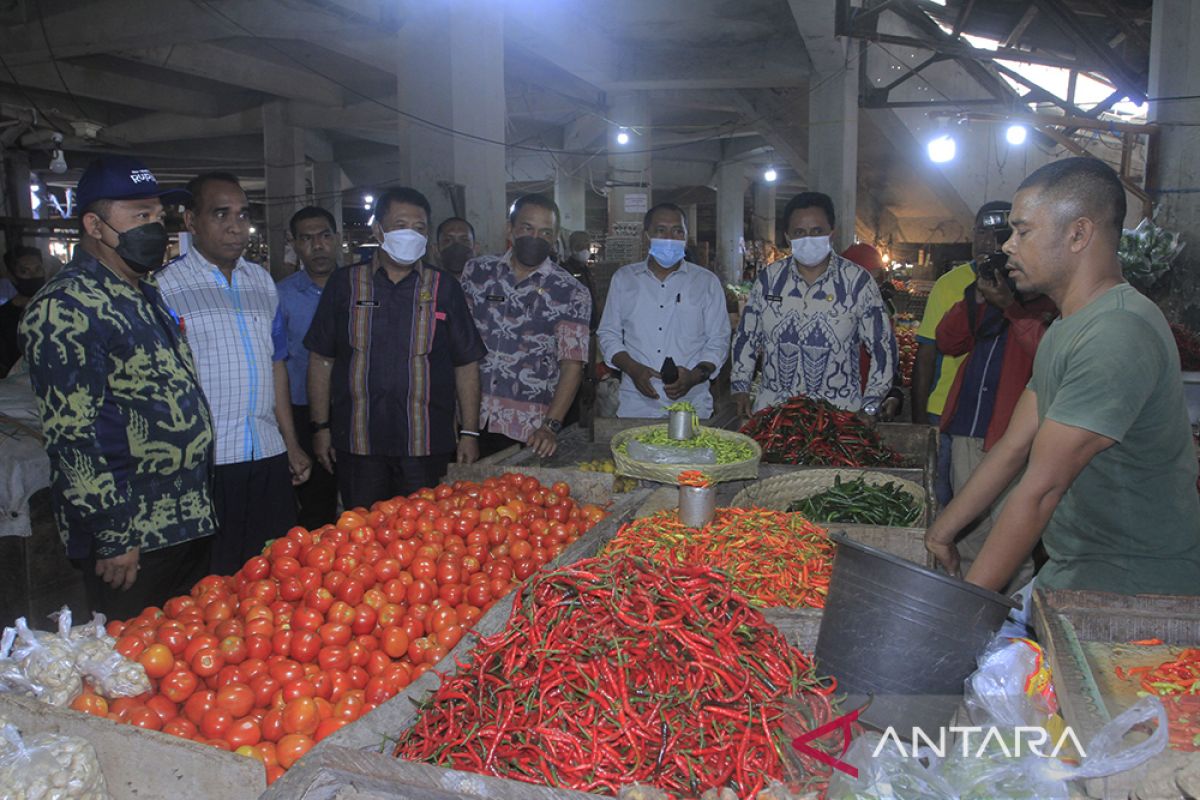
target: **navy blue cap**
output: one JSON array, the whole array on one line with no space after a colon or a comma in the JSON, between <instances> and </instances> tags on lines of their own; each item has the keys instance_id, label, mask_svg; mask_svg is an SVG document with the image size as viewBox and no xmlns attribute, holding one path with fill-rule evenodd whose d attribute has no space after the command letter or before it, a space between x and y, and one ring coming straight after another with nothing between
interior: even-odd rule
<instances>
[{"instance_id":1,"label":"navy blue cap","mask_svg":"<svg viewBox=\"0 0 1200 800\"><path fill-rule=\"evenodd\" d=\"M157 197L185 202L191 195L184 189L161 189L153 173L140 161L130 156L106 156L94 160L88 167L78 183L76 191L76 204L81 213L96 201L109 200L139 199Z\"/></svg>"}]
</instances>

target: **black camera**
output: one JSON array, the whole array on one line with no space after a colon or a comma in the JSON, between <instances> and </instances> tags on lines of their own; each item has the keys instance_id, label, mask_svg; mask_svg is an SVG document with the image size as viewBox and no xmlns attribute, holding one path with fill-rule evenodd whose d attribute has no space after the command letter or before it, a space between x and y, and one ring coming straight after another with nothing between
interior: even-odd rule
<instances>
[{"instance_id":1,"label":"black camera","mask_svg":"<svg viewBox=\"0 0 1200 800\"><path fill-rule=\"evenodd\" d=\"M979 276L990 282L997 282L998 276L1007 277L1006 267L1008 256L1000 250L982 256L976 259L976 271Z\"/></svg>"}]
</instances>

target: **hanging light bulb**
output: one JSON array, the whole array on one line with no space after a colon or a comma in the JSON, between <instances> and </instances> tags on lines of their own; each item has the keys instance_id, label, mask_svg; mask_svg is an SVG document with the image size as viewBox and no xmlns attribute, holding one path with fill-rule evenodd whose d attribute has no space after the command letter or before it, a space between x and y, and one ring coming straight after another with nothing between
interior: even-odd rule
<instances>
[{"instance_id":1,"label":"hanging light bulb","mask_svg":"<svg viewBox=\"0 0 1200 800\"><path fill-rule=\"evenodd\" d=\"M1023 144L1027 141L1028 130L1026 126L1018 124L1013 124L1008 127L1006 131L1006 140L1011 145L1018 146Z\"/></svg>"},{"instance_id":2,"label":"hanging light bulb","mask_svg":"<svg viewBox=\"0 0 1200 800\"><path fill-rule=\"evenodd\" d=\"M627 131L623 128L617 133L616 140L619 145L626 145L630 142L630 137Z\"/></svg>"},{"instance_id":3,"label":"hanging light bulb","mask_svg":"<svg viewBox=\"0 0 1200 800\"><path fill-rule=\"evenodd\" d=\"M778 176L776 171L772 166L768 166L763 175L763 179L767 182L771 183L776 181Z\"/></svg>"},{"instance_id":4,"label":"hanging light bulb","mask_svg":"<svg viewBox=\"0 0 1200 800\"><path fill-rule=\"evenodd\" d=\"M945 163L955 159L957 146L955 141L949 134L943 134L930 141L927 145L927 151L929 159L935 163Z\"/></svg>"},{"instance_id":5,"label":"hanging light bulb","mask_svg":"<svg viewBox=\"0 0 1200 800\"><path fill-rule=\"evenodd\" d=\"M62 174L66 172L68 168L62 149L54 149L52 153L49 167L50 171L56 174Z\"/></svg>"},{"instance_id":6,"label":"hanging light bulb","mask_svg":"<svg viewBox=\"0 0 1200 800\"><path fill-rule=\"evenodd\" d=\"M363 199L364 207L369 209L373 206L374 200L373 195L368 193L363 195Z\"/></svg>"}]
</instances>

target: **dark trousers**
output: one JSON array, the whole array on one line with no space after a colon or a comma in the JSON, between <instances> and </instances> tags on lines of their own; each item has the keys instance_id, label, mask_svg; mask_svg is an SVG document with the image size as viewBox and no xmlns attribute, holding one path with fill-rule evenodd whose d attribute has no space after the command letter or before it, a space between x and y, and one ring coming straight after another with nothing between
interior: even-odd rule
<instances>
[{"instance_id":1,"label":"dark trousers","mask_svg":"<svg viewBox=\"0 0 1200 800\"><path fill-rule=\"evenodd\" d=\"M313 460L311 475L309 480L294 488L299 503L298 524L311 530L326 524L336 522L338 485L335 476L324 468L313 456L312 439L309 409L308 405L292 405L293 417L298 439L302 448Z\"/></svg>"},{"instance_id":2,"label":"dark trousers","mask_svg":"<svg viewBox=\"0 0 1200 800\"><path fill-rule=\"evenodd\" d=\"M453 454L432 455L420 457L363 456L343 452L337 452L337 477L343 505L347 509L361 507L368 508L377 501L410 494L422 488L436 486L445 475Z\"/></svg>"},{"instance_id":3,"label":"dark trousers","mask_svg":"<svg viewBox=\"0 0 1200 800\"><path fill-rule=\"evenodd\" d=\"M501 434L486 430L481 432L479 443L479 453L481 459L513 446L523 446L524 443Z\"/></svg>"},{"instance_id":4,"label":"dark trousers","mask_svg":"<svg viewBox=\"0 0 1200 800\"><path fill-rule=\"evenodd\" d=\"M214 502L219 529L213 541L211 571L219 575L232 575L250 558L260 554L267 541L280 537L297 524L296 497L291 481L291 475L286 454L269 458L218 466L214 470Z\"/></svg>"},{"instance_id":5,"label":"dark trousers","mask_svg":"<svg viewBox=\"0 0 1200 800\"><path fill-rule=\"evenodd\" d=\"M134 583L127 590L113 589L95 573L95 558L73 562L82 570L85 594L91 611L105 614L109 619L124 620L139 615L143 609L152 606L161 607L169 598L188 593L197 581L208 573L212 535L139 554L139 569Z\"/></svg>"}]
</instances>

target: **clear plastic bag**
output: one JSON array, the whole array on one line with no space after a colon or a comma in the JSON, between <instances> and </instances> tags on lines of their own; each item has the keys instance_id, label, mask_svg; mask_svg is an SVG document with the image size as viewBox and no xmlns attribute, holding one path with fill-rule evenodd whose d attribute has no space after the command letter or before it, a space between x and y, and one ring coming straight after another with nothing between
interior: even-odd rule
<instances>
[{"instance_id":1,"label":"clear plastic bag","mask_svg":"<svg viewBox=\"0 0 1200 800\"><path fill-rule=\"evenodd\" d=\"M0 730L0 790L6 800L111 800L97 756L92 745L82 738L45 733L23 738L12 724L5 724Z\"/></svg>"},{"instance_id":2,"label":"clear plastic bag","mask_svg":"<svg viewBox=\"0 0 1200 800\"><path fill-rule=\"evenodd\" d=\"M646 444L631 438L627 445L627 455L634 460L648 463L669 464L717 464L717 458L713 449L708 447L676 447L652 444Z\"/></svg>"},{"instance_id":3,"label":"clear plastic bag","mask_svg":"<svg viewBox=\"0 0 1200 800\"><path fill-rule=\"evenodd\" d=\"M964 703L974 725L994 725L1007 727L1030 726L1044 726L1050 717L1057 712L1057 702L1051 682L1051 676L1043 651L1039 645L1027 639L997 639L991 643L979 660L979 667L966 681Z\"/></svg>"},{"instance_id":4,"label":"clear plastic bag","mask_svg":"<svg viewBox=\"0 0 1200 800\"><path fill-rule=\"evenodd\" d=\"M71 617L69 613L59 616L59 633L54 634L30 630L23 616L16 621L17 643L12 655L28 680L42 689L39 697L42 701L58 706L66 706L82 692L82 677L75 663L74 647L69 638Z\"/></svg>"},{"instance_id":5,"label":"clear plastic bag","mask_svg":"<svg viewBox=\"0 0 1200 800\"><path fill-rule=\"evenodd\" d=\"M43 693L43 689L29 681L20 665L11 655L14 644L16 640L17 630L13 627L6 627L0 637L0 692L38 696Z\"/></svg>"},{"instance_id":6,"label":"clear plastic bag","mask_svg":"<svg viewBox=\"0 0 1200 800\"><path fill-rule=\"evenodd\" d=\"M151 683L142 664L130 660L115 650L113 638L104 634L102 625L99 634L73 641L75 662L80 672L89 682L98 695L111 699L136 696L151 691Z\"/></svg>"},{"instance_id":7,"label":"clear plastic bag","mask_svg":"<svg viewBox=\"0 0 1200 800\"><path fill-rule=\"evenodd\" d=\"M827 794L828 800L957 800L958 795L939 773L935 763L927 767L920 759L896 746L895 740L872 732L857 737L841 760L859 770L857 779L842 771L835 771L831 777Z\"/></svg>"}]
</instances>

